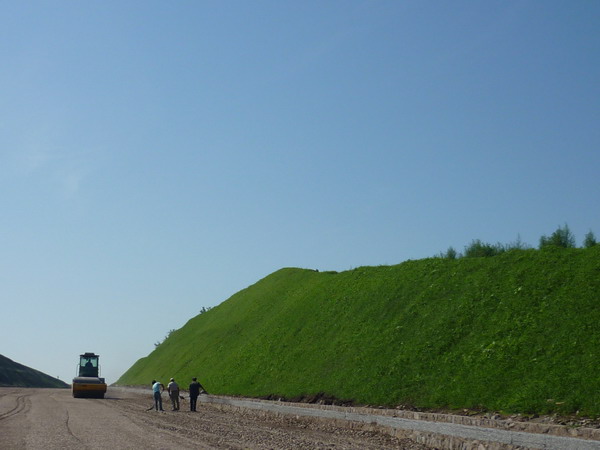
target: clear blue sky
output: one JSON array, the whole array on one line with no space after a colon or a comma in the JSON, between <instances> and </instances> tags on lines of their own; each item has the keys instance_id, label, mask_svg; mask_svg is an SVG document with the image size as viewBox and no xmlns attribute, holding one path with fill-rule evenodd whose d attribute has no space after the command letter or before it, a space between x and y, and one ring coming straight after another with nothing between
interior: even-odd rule
<instances>
[{"instance_id":1,"label":"clear blue sky","mask_svg":"<svg viewBox=\"0 0 600 450\"><path fill-rule=\"evenodd\" d=\"M452 246L460 251L473 240L507 243L520 239L531 246L567 222L579 245L589 230L600 236L600 2L592 0L562 1L352 1L118 1L0 1L0 300L3 320L0 329L0 354L70 382L80 352L101 353L104 374L112 383L139 358L147 355L170 329L180 328L203 307L214 306L281 267L298 267L341 271L364 265L384 265L433 256Z\"/></svg>"}]
</instances>

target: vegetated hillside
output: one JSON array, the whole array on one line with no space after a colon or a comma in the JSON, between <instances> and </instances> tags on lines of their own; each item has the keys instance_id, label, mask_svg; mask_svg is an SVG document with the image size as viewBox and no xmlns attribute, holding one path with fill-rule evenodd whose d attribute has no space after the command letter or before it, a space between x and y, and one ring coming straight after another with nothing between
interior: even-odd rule
<instances>
[{"instance_id":1,"label":"vegetated hillside","mask_svg":"<svg viewBox=\"0 0 600 450\"><path fill-rule=\"evenodd\" d=\"M182 384L197 375L209 392L232 395L297 397L321 393L362 404L399 405L427 408L475 408L513 412L600 414L600 245L587 249L514 250L490 258L432 259L409 261L394 266L362 267L337 274L298 269L281 269L208 311L193 318L182 328L174 332L148 356L139 360L118 380L117 384L147 384L154 378L165 381L173 375Z\"/></svg>"},{"instance_id":2,"label":"vegetated hillside","mask_svg":"<svg viewBox=\"0 0 600 450\"><path fill-rule=\"evenodd\" d=\"M21 387L52 388L68 388L69 385L58 379L13 361L10 359L0 355L0 386Z\"/></svg>"}]
</instances>

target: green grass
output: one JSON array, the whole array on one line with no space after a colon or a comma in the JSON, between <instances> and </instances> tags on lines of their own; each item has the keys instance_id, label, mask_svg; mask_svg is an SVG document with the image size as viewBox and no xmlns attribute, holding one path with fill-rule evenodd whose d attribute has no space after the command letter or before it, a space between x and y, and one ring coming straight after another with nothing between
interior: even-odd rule
<instances>
[{"instance_id":1,"label":"green grass","mask_svg":"<svg viewBox=\"0 0 600 450\"><path fill-rule=\"evenodd\" d=\"M407 405L422 408L474 408L507 412L600 414L600 245L589 249L514 250L493 257L449 259L435 258L412 261L393 266L363 267L337 274L299 269L281 269L207 312L196 316L162 343L147 357L141 359L118 380L117 384L147 384L154 378L165 380L172 376L183 382L197 375L211 393L251 396L275 395L290 398L321 393L362 404Z\"/></svg>"}]
</instances>

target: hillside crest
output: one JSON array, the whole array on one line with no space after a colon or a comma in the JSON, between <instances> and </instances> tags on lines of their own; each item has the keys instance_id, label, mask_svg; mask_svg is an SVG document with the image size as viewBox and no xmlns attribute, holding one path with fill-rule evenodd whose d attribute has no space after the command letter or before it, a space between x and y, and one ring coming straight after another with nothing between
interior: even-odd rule
<instances>
[{"instance_id":1,"label":"hillside crest","mask_svg":"<svg viewBox=\"0 0 600 450\"><path fill-rule=\"evenodd\" d=\"M299 398L321 394L360 404L430 408L469 408L528 413L600 413L600 383L596 368L600 367L600 309L597 302L600 289L600 246L585 249L514 250L493 257L450 260L437 258L409 261L394 266L362 267L339 273L287 268L276 271L212 309L191 319L185 326L174 332L148 356L137 361L116 384L148 384L153 378L166 380L172 376L184 383L196 375L211 393L264 397Z\"/></svg>"},{"instance_id":2,"label":"hillside crest","mask_svg":"<svg viewBox=\"0 0 600 450\"><path fill-rule=\"evenodd\" d=\"M0 354L0 386L5 387L24 387L47 388L68 388L69 385L58 379L16 362Z\"/></svg>"}]
</instances>

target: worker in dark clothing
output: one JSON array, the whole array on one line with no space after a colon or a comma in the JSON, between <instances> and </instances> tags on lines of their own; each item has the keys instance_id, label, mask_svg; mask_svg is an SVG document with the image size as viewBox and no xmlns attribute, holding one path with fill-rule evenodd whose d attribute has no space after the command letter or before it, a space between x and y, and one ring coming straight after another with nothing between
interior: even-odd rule
<instances>
[{"instance_id":1,"label":"worker in dark clothing","mask_svg":"<svg viewBox=\"0 0 600 450\"><path fill-rule=\"evenodd\" d=\"M195 412L196 410L197 399L201 392L207 393L206 392L202 385L198 382L196 377L194 377L191 384L189 385L190 405L190 411Z\"/></svg>"}]
</instances>

